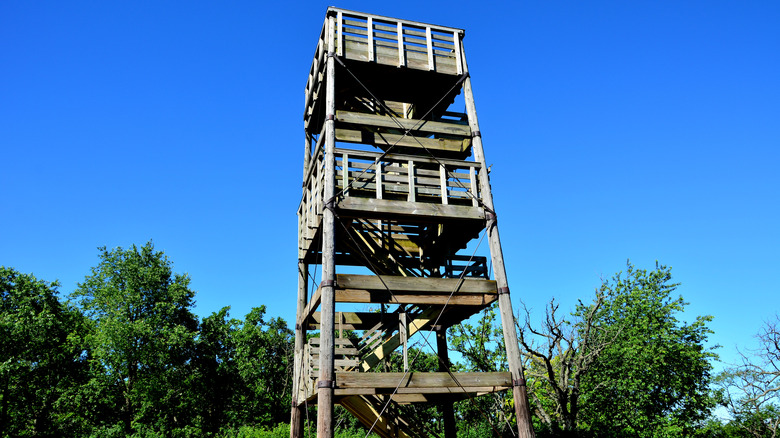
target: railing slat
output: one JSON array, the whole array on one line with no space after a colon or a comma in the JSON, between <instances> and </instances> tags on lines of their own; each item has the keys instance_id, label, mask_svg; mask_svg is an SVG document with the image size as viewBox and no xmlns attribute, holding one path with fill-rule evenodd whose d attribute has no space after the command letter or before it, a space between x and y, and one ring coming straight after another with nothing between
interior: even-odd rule
<instances>
[{"instance_id":1,"label":"railing slat","mask_svg":"<svg viewBox=\"0 0 780 438\"><path fill-rule=\"evenodd\" d=\"M367 33L368 45L367 43L368 49L368 58L369 62L374 61L374 37L373 22L372 17L367 17Z\"/></svg>"},{"instance_id":2,"label":"railing slat","mask_svg":"<svg viewBox=\"0 0 780 438\"><path fill-rule=\"evenodd\" d=\"M428 64L429 70L435 70L434 62L433 51L431 31L431 27L426 27L426 40L428 55Z\"/></svg>"},{"instance_id":3,"label":"railing slat","mask_svg":"<svg viewBox=\"0 0 780 438\"><path fill-rule=\"evenodd\" d=\"M441 196L443 205L448 205L448 199L447 180L446 169L444 165L439 166L440 172L440 178Z\"/></svg>"},{"instance_id":4,"label":"railing slat","mask_svg":"<svg viewBox=\"0 0 780 438\"><path fill-rule=\"evenodd\" d=\"M337 56L343 56L343 41L344 43L342 26L343 20L343 15L341 11L338 11L337 16Z\"/></svg>"},{"instance_id":5,"label":"railing slat","mask_svg":"<svg viewBox=\"0 0 780 438\"><path fill-rule=\"evenodd\" d=\"M414 163L411 159L408 162L408 187L409 185L408 192L409 190L408 197L408 202L416 202L415 183L414 167Z\"/></svg>"},{"instance_id":6,"label":"railing slat","mask_svg":"<svg viewBox=\"0 0 780 438\"><path fill-rule=\"evenodd\" d=\"M404 55L404 45L403 32L402 23L398 21L397 25L398 47L399 58L399 62L398 66L402 68L405 64Z\"/></svg>"},{"instance_id":7,"label":"railing slat","mask_svg":"<svg viewBox=\"0 0 780 438\"><path fill-rule=\"evenodd\" d=\"M471 167L469 168L470 184L470 190L473 196L472 199L472 205L477 208L478 204L478 188L477 184L475 168Z\"/></svg>"}]
</instances>

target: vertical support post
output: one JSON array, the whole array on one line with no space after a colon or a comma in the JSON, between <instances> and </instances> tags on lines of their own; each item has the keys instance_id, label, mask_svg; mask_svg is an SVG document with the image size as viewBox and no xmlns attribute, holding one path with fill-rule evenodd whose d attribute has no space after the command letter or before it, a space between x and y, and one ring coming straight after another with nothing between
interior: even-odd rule
<instances>
[{"instance_id":1,"label":"vertical support post","mask_svg":"<svg viewBox=\"0 0 780 438\"><path fill-rule=\"evenodd\" d=\"M483 204L486 208L488 240L498 292L498 300L508 362L513 381L513 393L519 438L534 438L535 434L532 427L526 386L512 308L500 239L487 170L482 141L477 116L470 77L466 77L463 83L464 98L468 117L469 125L474 136L472 142L475 160L481 164L479 171L479 185ZM464 71L468 72L466 58L461 39L461 53Z\"/></svg>"},{"instance_id":2,"label":"vertical support post","mask_svg":"<svg viewBox=\"0 0 780 438\"><path fill-rule=\"evenodd\" d=\"M469 167L470 187L471 192L473 196L472 199L472 204L474 207L478 207L478 201L479 193L475 171L475 167Z\"/></svg>"},{"instance_id":3,"label":"vertical support post","mask_svg":"<svg viewBox=\"0 0 780 438\"><path fill-rule=\"evenodd\" d=\"M341 57L343 54L343 31L342 27L343 19L343 15L341 11L337 11L337 21L338 25L337 36L337 55ZM334 50L332 44L332 37L326 45L326 50Z\"/></svg>"},{"instance_id":4,"label":"vertical support post","mask_svg":"<svg viewBox=\"0 0 780 438\"><path fill-rule=\"evenodd\" d=\"M446 328L442 326L435 326L436 333L437 351L439 358L439 365L438 370L441 372L446 372L450 366L446 336ZM456 428L454 414L453 403L448 401L443 401L440 405L442 412L444 423L445 438L456 438Z\"/></svg>"},{"instance_id":5,"label":"vertical support post","mask_svg":"<svg viewBox=\"0 0 780 438\"><path fill-rule=\"evenodd\" d=\"M349 154L345 152L342 156L342 196L348 196L349 186Z\"/></svg>"},{"instance_id":6,"label":"vertical support post","mask_svg":"<svg viewBox=\"0 0 780 438\"><path fill-rule=\"evenodd\" d=\"M309 167L312 164L310 163L312 151L311 149L312 137L308 132L305 132L305 146L304 157L303 176L303 180L305 181L308 173Z\"/></svg>"},{"instance_id":7,"label":"vertical support post","mask_svg":"<svg viewBox=\"0 0 780 438\"><path fill-rule=\"evenodd\" d=\"M461 36L459 32L453 32L453 43L456 61L457 74L459 75L463 74L463 65L461 57L461 46L460 44Z\"/></svg>"},{"instance_id":8,"label":"vertical support post","mask_svg":"<svg viewBox=\"0 0 780 438\"><path fill-rule=\"evenodd\" d=\"M408 195L407 202L416 202L415 174L414 165L413 160L408 160Z\"/></svg>"},{"instance_id":9,"label":"vertical support post","mask_svg":"<svg viewBox=\"0 0 780 438\"><path fill-rule=\"evenodd\" d=\"M291 416L290 435L291 438L303 438L304 434L303 411L304 407L298 404L299 397L303 394L303 369L305 357L304 352L306 336L305 321L301 321L300 318L304 311L307 303L308 295L307 289L308 281L308 266L302 259L298 259L298 288L297 309L295 331L294 358ZM303 238L301 229L299 232L299 242Z\"/></svg>"},{"instance_id":10,"label":"vertical support post","mask_svg":"<svg viewBox=\"0 0 780 438\"><path fill-rule=\"evenodd\" d=\"M382 170L383 164L378 158L375 162L375 169L376 191L376 199L383 199L383 186L382 179L383 181Z\"/></svg>"},{"instance_id":11,"label":"vertical support post","mask_svg":"<svg viewBox=\"0 0 780 438\"><path fill-rule=\"evenodd\" d=\"M435 70L434 57L431 28L426 26L426 40L427 48L428 62L428 66L429 70Z\"/></svg>"},{"instance_id":12,"label":"vertical support post","mask_svg":"<svg viewBox=\"0 0 780 438\"><path fill-rule=\"evenodd\" d=\"M442 164L440 164L440 182L442 202L443 205L448 205L447 173L445 166Z\"/></svg>"},{"instance_id":13,"label":"vertical support post","mask_svg":"<svg viewBox=\"0 0 780 438\"><path fill-rule=\"evenodd\" d=\"M335 375L334 370L335 292L335 218L333 213L335 185L335 80L334 43L335 19L331 14L328 18L328 56L326 69L326 100L325 104L326 116L325 126L324 189L323 198L324 202L322 232L323 237L322 258L321 311L319 374L318 386L317 433L318 438L334 438L333 424Z\"/></svg>"},{"instance_id":14,"label":"vertical support post","mask_svg":"<svg viewBox=\"0 0 780 438\"><path fill-rule=\"evenodd\" d=\"M403 348L403 368L404 372L408 371L408 334L407 327L408 329L407 315L406 311L399 313L399 335L402 342Z\"/></svg>"}]
</instances>

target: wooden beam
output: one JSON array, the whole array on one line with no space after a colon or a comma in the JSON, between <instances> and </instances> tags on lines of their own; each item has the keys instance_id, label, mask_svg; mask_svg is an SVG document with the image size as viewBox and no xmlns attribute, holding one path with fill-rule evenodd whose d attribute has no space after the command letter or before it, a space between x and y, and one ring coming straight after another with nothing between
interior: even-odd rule
<instances>
[{"instance_id":1,"label":"wooden beam","mask_svg":"<svg viewBox=\"0 0 780 438\"><path fill-rule=\"evenodd\" d=\"M460 372L451 374L446 372L411 372L405 373L401 372L379 373L349 372L336 372L336 385L338 389L388 389L393 390L398 387L400 393L410 393L431 394L449 392L448 390L457 389L463 392L462 388L512 388L512 377L510 372Z\"/></svg>"},{"instance_id":2,"label":"wooden beam","mask_svg":"<svg viewBox=\"0 0 780 438\"><path fill-rule=\"evenodd\" d=\"M439 222L449 220L484 220L485 216L484 209L480 207L453 205L447 205L419 202L411 203L404 201L400 201L384 199L362 198L351 196L338 201L337 206L340 216L370 218L386 216L400 216L406 218L414 218L418 220L435 219Z\"/></svg>"},{"instance_id":3,"label":"wooden beam","mask_svg":"<svg viewBox=\"0 0 780 438\"><path fill-rule=\"evenodd\" d=\"M338 274L336 278L338 289L362 289L370 291L385 291L389 288L392 292L411 292L444 293L448 294L454 291L462 293L496 293L496 282L492 280L464 278L466 279L449 278L386 276L363 275L349 274Z\"/></svg>"},{"instance_id":4,"label":"wooden beam","mask_svg":"<svg viewBox=\"0 0 780 438\"><path fill-rule=\"evenodd\" d=\"M379 132L373 132L349 129L336 129L336 141L373 145L381 147L386 146L410 147L414 148L456 153L462 153L467 151L471 144L470 138L466 138L462 139L415 137L408 135L395 134Z\"/></svg>"},{"instance_id":5,"label":"wooden beam","mask_svg":"<svg viewBox=\"0 0 780 438\"><path fill-rule=\"evenodd\" d=\"M336 111L336 119L339 124L344 123L349 124L407 130L412 130L412 132L422 132L434 134L454 135L465 137L471 137L471 131L470 126L453 123L430 121L413 119L397 118L373 114L345 111Z\"/></svg>"},{"instance_id":6,"label":"wooden beam","mask_svg":"<svg viewBox=\"0 0 780 438\"><path fill-rule=\"evenodd\" d=\"M308 319L312 314L319 306L321 301L321 289L322 288L318 287L313 296L311 300L307 303L305 308L298 316L298 322L301 326L305 325ZM319 319L317 323L321 322Z\"/></svg>"}]
</instances>

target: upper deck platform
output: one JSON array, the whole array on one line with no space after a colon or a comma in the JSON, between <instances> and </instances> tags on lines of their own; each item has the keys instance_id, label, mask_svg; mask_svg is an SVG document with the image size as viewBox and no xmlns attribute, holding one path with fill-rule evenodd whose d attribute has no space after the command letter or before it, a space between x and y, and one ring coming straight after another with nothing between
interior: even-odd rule
<instances>
[{"instance_id":1,"label":"upper deck platform","mask_svg":"<svg viewBox=\"0 0 780 438\"><path fill-rule=\"evenodd\" d=\"M381 99L397 100L426 107L433 106L464 71L462 38L466 32L461 29L405 20L330 7L321 32L306 85L304 122L311 133L319 132L319 120L311 120L318 111L317 106L323 94L324 73L328 50L328 23L332 16L334 20L333 38L334 54L363 84L358 84L346 74L337 85L337 91L353 96L360 96L362 87L368 87L375 96ZM444 96L448 104L460 89L456 89L452 96ZM452 77L450 81L442 81L442 75Z\"/></svg>"}]
</instances>

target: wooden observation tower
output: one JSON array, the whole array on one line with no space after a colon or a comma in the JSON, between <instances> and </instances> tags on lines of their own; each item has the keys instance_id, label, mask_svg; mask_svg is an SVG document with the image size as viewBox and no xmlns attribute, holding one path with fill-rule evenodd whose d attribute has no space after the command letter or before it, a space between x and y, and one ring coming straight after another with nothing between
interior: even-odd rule
<instances>
[{"instance_id":1,"label":"wooden observation tower","mask_svg":"<svg viewBox=\"0 0 780 438\"><path fill-rule=\"evenodd\" d=\"M298 250L299 276L291 437L301 438L306 405L317 404L318 438L333 438L333 404L340 404L381 437L416 437L428 435L420 423L404 418L401 404L434 403L442 408L446 438L455 437L452 402L499 390L513 390L520 438L532 436L523 374L495 212L463 44L464 30L355 12L331 7L326 14L305 89L305 150L302 197L298 211ZM490 373L455 373L448 370L446 330L498 300L510 370ZM407 351L408 340L416 335L438 349L440 372L416 372ZM470 255L465 248L483 234L490 251L494 279L489 279L488 258ZM403 365L403 371L387 372L383 362L392 356ZM454 112L449 108L462 92L466 113ZM318 267L321 281L316 283Z\"/></svg>"}]
</instances>

